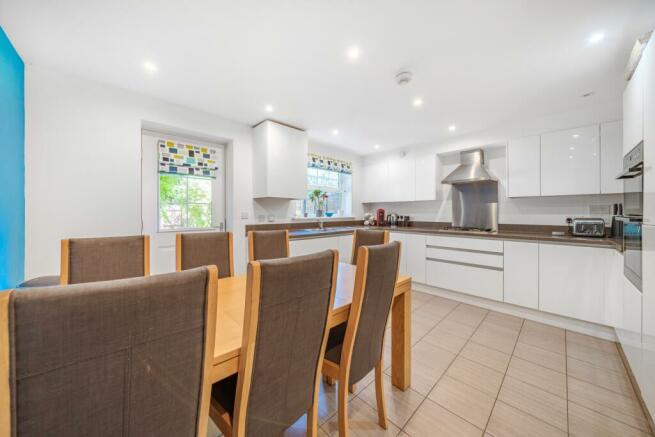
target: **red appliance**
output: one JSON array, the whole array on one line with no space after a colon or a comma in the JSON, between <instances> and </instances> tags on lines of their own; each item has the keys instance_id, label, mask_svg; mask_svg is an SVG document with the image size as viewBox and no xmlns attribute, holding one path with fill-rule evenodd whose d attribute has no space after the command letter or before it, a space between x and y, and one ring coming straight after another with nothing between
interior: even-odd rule
<instances>
[{"instance_id":1,"label":"red appliance","mask_svg":"<svg viewBox=\"0 0 655 437\"><path fill-rule=\"evenodd\" d=\"M376 212L376 222L377 226L381 226L385 225L385 210L381 208L378 208Z\"/></svg>"}]
</instances>

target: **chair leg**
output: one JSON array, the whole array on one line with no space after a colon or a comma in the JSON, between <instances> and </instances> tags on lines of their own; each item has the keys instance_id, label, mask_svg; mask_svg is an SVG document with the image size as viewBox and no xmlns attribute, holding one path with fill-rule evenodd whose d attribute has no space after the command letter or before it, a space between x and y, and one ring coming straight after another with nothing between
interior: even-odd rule
<instances>
[{"instance_id":1,"label":"chair leg","mask_svg":"<svg viewBox=\"0 0 655 437\"><path fill-rule=\"evenodd\" d=\"M334 378L332 378L328 376L324 376L325 383L331 386L334 385Z\"/></svg>"},{"instance_id":2,"label":"chair leg","mask_svg":"<svg viewBox=\"0 0 655 437\"><path fill-rule=\"evenodd\" d=\"M306 436L309 437L318 437L318 400L316 395L311 407L307 413Z\"/></svg>"},{"instance_id":3,"label":"chair leg","mask_svg":"<svg viewBox=\"0 0 655 437\"><path fill-rule=\"evenodd\" d=\"M383 429L387 429L386 409L385 404L384 396L383 375L383 364L381 359L380 362L376 365L375 370L375 384L377 405L378 417L378 423Z\"/></svg>"},{"instance_id":4,"label":"chair leg","mask_svg":"<svg viewBox=\"0 0 655 437\"><path fill-rule=\"evenodd\" d=\"M343 383L340 381L338 385L338 414L339 436L342 437L348 437L348 413L347 409L348 403L348 399L347 384Z\"/></svg>"},{"instance_id":5,"label":"chair leg","mask_svg":"<svg viewBox=\"0 0 655 437\"><path fill-rule=\"evenodd\" d=\"M351 394L354 394L356 390L356 385L354 384L352 384L348 386L348 389Z\"/></svg>"}]
</instances>

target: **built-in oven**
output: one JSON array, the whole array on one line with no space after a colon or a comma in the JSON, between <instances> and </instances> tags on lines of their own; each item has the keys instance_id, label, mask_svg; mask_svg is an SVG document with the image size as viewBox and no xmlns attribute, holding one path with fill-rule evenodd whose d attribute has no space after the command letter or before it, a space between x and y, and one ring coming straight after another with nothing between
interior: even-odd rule
<instances>
[{"instance_id":1,"label":"built-in oven","mask_svg":"<svg viewBox=\"0 0 655 437\"><path fill-rule=\"evenodd\" d=\"M623 224L624 276L632 282L638 290L642 291L642 232L643 210L643 141L624 156L623 173L617 177L623 180L623 193L624 215L621 219Z\"/></svg>"}]
</instances>

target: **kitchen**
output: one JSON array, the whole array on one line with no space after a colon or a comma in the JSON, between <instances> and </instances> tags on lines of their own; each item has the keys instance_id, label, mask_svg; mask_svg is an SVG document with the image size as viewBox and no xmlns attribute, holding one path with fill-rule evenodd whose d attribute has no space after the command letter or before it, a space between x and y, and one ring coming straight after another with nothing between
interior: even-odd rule
<instances>
[{"instance_id":1,"label":"kitchen","mask_svg":"<svg viewBox=\"0 0 655 437\"><path fill-rule=\"evenodd\" d=\"M275 258L299 259L334 252L334 313L326 315L326 349L330 349L338 317L351 323L362 278L361 246L399 247L391 307L377 315L381 346L374 371L344 385L334 364L317 364L316 417L306 407L297 421L284 419L287 435L470 435L499 437L507 435L655 436L655 142L655 6L647 0L550 2L395 4L243 4L191 2L186 11L174 2L151 8L65 0L59 7L28 1L0 0L0 94L4 134L0 219L0 287L15 296L69 289L76 240L140 237L139 276L154 280L184 272L184 239L214 234L227 248L217 272L216 347L209 388L239 392L249 357L248 318L253 271L266 260L255 255L256 235L282 235ZM22 407L4 395L20 388L0 363L0 433L20 425L16 435L36 435L10 417ZM188 435L242 435L219 409L212 391L209 413L199 410L199 426ZM285 292L320 276L316 269L274 291ZM0 324L12 325L7 294L0 292ZM8 350L14 331L1 329L0 360ZM385 235L378 243L358 243L358 235ZM92 255L93 266L102 271L104 262ZM61 387L85 391L70 380ZM298 338L286 324L287 338Z\"/></svg>"}]
</instances>

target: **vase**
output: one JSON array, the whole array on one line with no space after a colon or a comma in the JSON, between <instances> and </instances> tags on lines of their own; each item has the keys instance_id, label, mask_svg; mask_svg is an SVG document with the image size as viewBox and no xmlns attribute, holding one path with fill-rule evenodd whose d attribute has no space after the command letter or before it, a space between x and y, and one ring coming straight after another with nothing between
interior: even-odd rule
<instances>
[{"instance_id":1,"label":"vase","mask_svg":"<svg viewBox=\"0 0 655 437\"><path fill-rule=\"evenodd\" d=\"M324 211L321 209L317 209L316 212L316 217L323 217Z\"/></svg>"}]
</instances>

